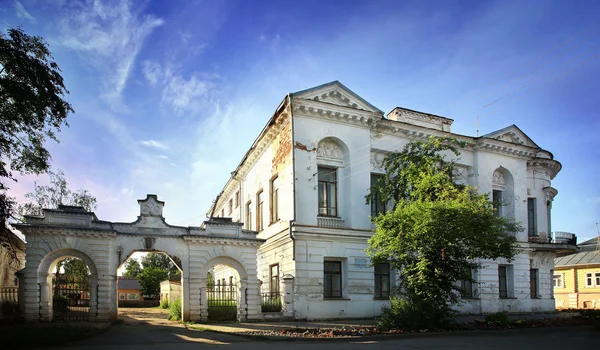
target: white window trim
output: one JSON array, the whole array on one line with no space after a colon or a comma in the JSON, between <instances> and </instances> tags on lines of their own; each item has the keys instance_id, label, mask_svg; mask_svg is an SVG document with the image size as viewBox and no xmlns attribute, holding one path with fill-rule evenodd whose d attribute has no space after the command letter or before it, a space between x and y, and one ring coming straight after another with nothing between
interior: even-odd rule
<instances>
[{"instance_id":1,"label":"white window trim","mask_svg":"<svg viewBox=\"0 0 600 350\"><path fill-rule=\"evenodd\" d=\"M598 276L600 276L600 271L595 271L593 272L586 272L585 275L585 287L588 288L593 288L600 287L600 284L596 283L597 281ZM591 278L591 284L588 284L588 278Z\"/></svg>"},{"instance_id":2,"label":"white window trim","mask_svg":"<svg viewBox=\"0 0 600 350\"><path fill-rule=\"evenodd\" d=\"M553 275L553 287L556 288L565 288L564 279L565 278L564 273L559 273L555 272ZM557 281L561 282L557 285L556 285L555 281Z\"/></svg>"}]
</instances>

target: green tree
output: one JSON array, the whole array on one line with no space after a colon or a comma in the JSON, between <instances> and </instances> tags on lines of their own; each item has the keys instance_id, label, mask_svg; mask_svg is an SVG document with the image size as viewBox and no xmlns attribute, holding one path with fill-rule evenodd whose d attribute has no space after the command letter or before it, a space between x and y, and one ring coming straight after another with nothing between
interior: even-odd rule
<instances>
[{"instance_id":1,"label":"green tree","mask_svg":"<svg viewBox=\"0 0 600 350\"><path fill-rule=\"evenodd\" d=\"M50 154L44 145L47 138L57 141L56 134L66 122L67 115L73 111L70 104L62 98L68 93L58 66L54 61L46 42L40 36L29 36L19 28L11 28L6 33L0 32L0 187L0 243L7 248L16 261L18 248L16 238L10 229L9 223L15 210L15 202L6 194L9 187L6 181L14 181L13 172L38 174L46 172L50 165Z\"/></svg>"},{"instance_id":2,"label":"green tree","mask_svg":"<svg viewBox=\"0 0 600 350\"><path fill-rule=\"evenodd\" d=\"M20 216L30 215L37 216L43 215L43 208L56 209L60 205L80 206L89 212L94 211L97 207L97 199L86 190L81 189L76 192L72 192L69 188L63 171L59 169L57 172L48 171L50 181L50 185L44 185L34 184L34 191L26 194L25 197L31 201L18 207L18 212Z\"/></svg>"},{"instance_id":3,"label":"green tree","mask_svg":"<svg viewBox=\"0 0 600 350\"><path fill-rule=\"evenodd\" d=\"M62 268L64 271L64 276L74 279L79 280L84 280L89 277L90 271L87 265L81 259L77 258L68 258L61 261Z\"/></svg>"},{"instance_id":4,"label":"green tree","mask_svg":"<svg viewBox=\"0 0 600 350\"><path fill-rule=\"evenodd\" d=\"M180 280L181 278L180 271L173 261L168 255L161 253L149 253L141 259L142 270L153 267L166 271L167 275L170 280Z\"/></svg>"},{"instance_id":5,"label":"green tree","mask_svg":"<svg viewBox=\"0 0 600 350\"><path fill-rule=\"evenodd\" d=\"M138 282L140 283L144 297L148 299L158 299L160 295L160 283L168 279L168 271L155 267L145 267L138 276Z\"/></svg>"},{"instance_id":6,"label":"green tree","mask_svg":"<svg viewBox=\"0 0 600 350\"><path fill-rule=\"evenodd\" d=\"M135 259L134 258L130 258L127 262L125 270L124 275L128 277L133 277L135 278L139 276L142 270L142 269L139 262Z\"/></svg>"},{"instance_id":7,"label":"green tree","mask_svg":"<svg viewBox=\"0 0 600 350\"><path fill-rule=\"evenodd\" d=\"M460 303L458 281L467 278L464 272L480 267L476 259L513 258L516 253L516 240L513 234L523 229L509 219L494 216L493 206L488 197L470 186L457 184L458 176L455 162L459 154L460 142L449 138L431 138L426 142L410 142L401 152L388 155L384 161L386 175L367 197L368 201L376 193L386 200L394 200L393 209L374 218L376 228L366 251L374 263L389 262L393 268L399 271L399 284L398 293L388 309L384 309L383 326L426 328L438 327L447 322L452 314L452 305Z\"/></svg>"}]
</instances>

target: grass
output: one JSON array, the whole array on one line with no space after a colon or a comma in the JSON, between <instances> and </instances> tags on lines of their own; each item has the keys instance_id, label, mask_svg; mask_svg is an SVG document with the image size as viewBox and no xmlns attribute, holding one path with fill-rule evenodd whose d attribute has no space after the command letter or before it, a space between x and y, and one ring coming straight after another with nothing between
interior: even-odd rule
<instances>
[{"instance_id":1,"label":"grass","mask_svg":"<svg viewBox=\"0 0 600 350\"><path fill-rule=\"evenodd\" d=\"M11 349L25 349L59 345L78 340L84 339L101 333L106 328L101 328L85 326L75 326L64 324L36 324L16 323L18 324L0 325L0 338L2 341L2 348Z\"/></svg>"}]
</instances>

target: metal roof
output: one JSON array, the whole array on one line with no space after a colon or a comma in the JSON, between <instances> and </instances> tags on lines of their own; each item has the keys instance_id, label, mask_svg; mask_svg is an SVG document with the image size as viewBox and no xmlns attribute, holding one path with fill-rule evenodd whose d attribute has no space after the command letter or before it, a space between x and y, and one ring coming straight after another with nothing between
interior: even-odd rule
<instances>
[{"instance_id":1,"label":"metal roof","mask_svg":"<svg viewBox=\"0 0 600 350\"><path fill-rule=\"evenodd\" d=\"M582 265L592 265L596 264L600 265L600 250L593 250L591 251L581 251L577 253L568 255L561 257L555 259L555 267L569 266Z\"/></svg>"},{"instance_id":2,"label":"metal roof","mask_svg":"<svg viewBox=\"0 0 600 350\"><path fill-rule=\"evenodd\" d=\"M119 278L118 283L118 289L131 290L141 290L141 287L137 279L121 278Z\"/></svg>"}]
</instances>

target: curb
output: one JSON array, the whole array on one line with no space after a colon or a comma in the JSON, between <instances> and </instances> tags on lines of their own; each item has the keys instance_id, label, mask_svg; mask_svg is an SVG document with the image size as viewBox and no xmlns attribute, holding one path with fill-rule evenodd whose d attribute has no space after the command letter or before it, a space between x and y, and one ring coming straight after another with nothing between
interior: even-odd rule
<instances>
[{"instance_id":1,"label":"curb","mask_svg":"<svg viewBox=\"0 0 600 350\"><path fill-rule=\"evenodd\" d=\"M254 340L289 342L308 342L323 341L332 342L339 341L343 342L380 341L417 338L456 337L463 337L509 333L507 334L540 333L554 332L558 330L565 330L591 329L592 325L580 325L576 326L568 326L546 327L530 328L512 329L490 330L457 331L455 332L431 332L398 334L381 334L365 336L350 336L328 337L294 337L270 335L251 334L236 332L228 332L212 329L205 329L205 331L231 335ZM199 331L192 328L185 327L190 330Z\"/></svg>"}]
</instances>

